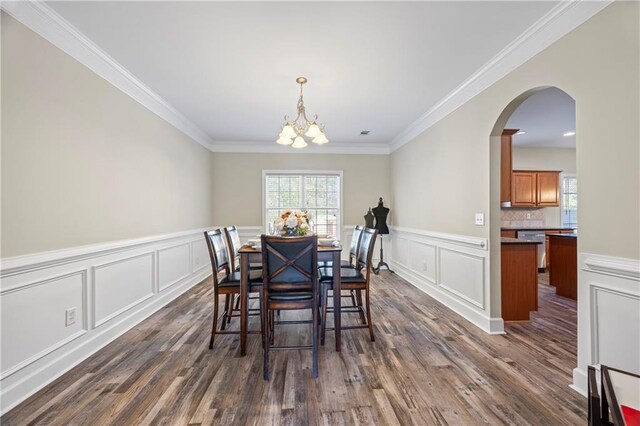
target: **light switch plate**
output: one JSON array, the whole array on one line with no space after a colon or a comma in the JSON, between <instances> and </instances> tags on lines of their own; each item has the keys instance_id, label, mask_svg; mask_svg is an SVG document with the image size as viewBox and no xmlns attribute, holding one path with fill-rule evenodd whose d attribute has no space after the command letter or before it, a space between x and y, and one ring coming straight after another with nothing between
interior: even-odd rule
<instances>
[{"instance_id":1,"label":"light switch plate","mask_svg":"<svg viewBox=\"0 0 640 426\"><path fill-rule=\"evenodd\" d=\"M476 213L475 216L475 225L482 226L484 225L484 213Z\"/></svg>"}]
</instances>

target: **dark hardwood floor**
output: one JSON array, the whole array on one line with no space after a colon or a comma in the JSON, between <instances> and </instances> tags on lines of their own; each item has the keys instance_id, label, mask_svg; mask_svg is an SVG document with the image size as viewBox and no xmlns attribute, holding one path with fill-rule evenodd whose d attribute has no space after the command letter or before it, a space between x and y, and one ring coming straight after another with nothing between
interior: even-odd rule
<instances>
[{"instance_id":1,"label":"dark hardwood floor","mask_svg":"<svg viewBox=\"0 0 640 426\"><path fill-rule=\"evenodd\" d=\"M554 288L540 283L540 308L530 322L507 325L507 335L489 336L397 276L384 272L373 281L372 301L376 343L369 342L367 330L344 330L342 354L335 352L332 334L328 332L326 346L320 350L320 378L311 379L311 351L276 351L271 356L271 382L262 381L262 351L258 335L249 336L248 356L239 358L238 335L217 336L213 351L208 347L212 311L211 280L206 280L2 417L2 425L53 424L158 424L175 425L198 424L415 424L419 425L516 424L556 425L586 423L586 400L569 388L571 373L576 363L576 302L555 296ZM276 328L276 340L308 340L308 328L301 325ZM257 317L252 318L249 325L258 328ZM357 322L357 314L348 319L344 322ZM238 328L237 317L231 325Z\"/></svg>"}]
</instances>

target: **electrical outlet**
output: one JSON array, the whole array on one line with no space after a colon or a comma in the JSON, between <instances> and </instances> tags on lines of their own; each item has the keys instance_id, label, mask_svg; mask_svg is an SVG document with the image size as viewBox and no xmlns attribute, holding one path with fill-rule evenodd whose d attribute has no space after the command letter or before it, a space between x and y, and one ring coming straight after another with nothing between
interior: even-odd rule
<instances>
[{"instance_id":1,"label":"electrical outlet","mask_svg":"<svg viewBox=\"0 0 640 426\"><path fill-rule=\"evenodd\" d=\"M531 214L532 213L528 212L526 214L526 219L531 219Z\"/></svg>"},{"instance_id":2,"label":"electrical outlet","mask_svg":"<svg viewBox=\"0 0 640 426\"><path fill-rule=\"evenodd\" d=\"M475 216L475 225L482 226L484 225L484 213L476 213Z\"/></svg>"},{"instance_id":3,"label":"electrical outlet","mask_svg":"<svg viewBox=\"0 0 640 426\"><path fill-rule=\"evenodd\" d=\"M65 326L67 327L72 325L75 324L76 320L76 307L68 308L65 312Z\"/></svg>"}]
</instances>

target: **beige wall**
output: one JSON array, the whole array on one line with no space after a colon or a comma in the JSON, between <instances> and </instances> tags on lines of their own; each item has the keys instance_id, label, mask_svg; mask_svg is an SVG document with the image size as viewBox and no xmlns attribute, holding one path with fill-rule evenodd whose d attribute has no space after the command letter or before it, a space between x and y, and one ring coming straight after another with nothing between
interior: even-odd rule
<instances>
[{"instance_id":1,"label":"beige wall","mask_svg":"<svg viewBox=\"0 0 640 426\"><path fill-rule=\"evenodd\" d=\"M495 186L497 160L496 149L489 150L489 137L504 108L522 93L536 87L555 86L564 90L576 100L577 148L577 170L580 183L579 194L580 251L638 259L640 251L639 129L639 6L637 2L616 2L461 107L392 154L391 169L396 225L480 237L490 237L490 228L474 226L473 217L474 212L500 213L496 201L490 205L490 187ZM491 217L492 228L500 225Z\"/></svg>"},{"instance_id":2,"label":"beige wall","mask_svg":"<svg viewBox=\"0 0 640 426\"><path fill-rule=\"evenodd\" d=\"M6 257L88 244L189 230L212 224L212 183L210 163L211 153L88 69L10 17L2 13L2 187L2 257Z\"/></svg>"},{"instance_id":3,"label":"beige wall","mask_svg":"<svg viewBox=\"0 0 640 426\"><path fill-rule=\"evenodd\" d=\"M512 156L513 166L514 170L547 170L560 171L567 173L576 174L576 149L554 148L526 148L514 147Z\"/></svg>"},{"instance_id":4,"label":"beige wall","mask_svg":"<svg viewBox=\"0 0 640 426\"><path fill-rule=\"evenodd\" d=\"M262 225L262 170L343 170L343 225L363 224L367 208L376 206L379 197L383 197L386 203L390 203L389 166L389 155L291 154L271 154L215 153L212 158L214 186L214 224L219 225L257 226Z\"/></svg>"},{"instance_id":5,"label":"beige wall","mask_svg":"<svg viewBox=\"0 0 640 426\"><path fill-rule=\"evenodd\" d=\"M516 170L548 170L559 171L570 174L576 174L576 149L547 148L524 148L514 147L513 152L513 168ZM560 207L548 207L543 209L545 226L561 226L561 214Z\"/></svg>"}]
</instances>

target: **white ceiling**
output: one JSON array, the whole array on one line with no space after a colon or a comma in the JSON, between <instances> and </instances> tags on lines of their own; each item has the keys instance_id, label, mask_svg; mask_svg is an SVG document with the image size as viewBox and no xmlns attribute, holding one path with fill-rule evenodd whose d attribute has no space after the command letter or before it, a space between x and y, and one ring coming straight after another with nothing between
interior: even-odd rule
<instances>
[{"instance_id":1,"label":"white ceiling","mask_svg":"<svg viewBox=\"0 0 640 426\"><path fill-rule=\"evenodd\" d=\"M534 94L523 102L516 110L508 120L506 127L518 129L527 132L520 135L516 134L513 138L514 146L527 147L576 148L576 135L564 137L563 133L575 131L575 101L565 92L556 88L548 88Z\"/></svg>"},{"instance_id":2,"label":"white ceiling","mask_svg":"<svg viewBox=\"0 0 640 426\"><path fill-rule=\"evenodd\" d=\"M295 78L302 74L310 79L305 88L305 103L310 114L317 114L326 127L326 133L333 144L387 144L548 12L557 2L375 2L363 3L311 2L289 3L267 2L48 2L47 4L120 64L217 142L237 141L273 144L284 114L294 115L298 91ZM360 130L371 130L369 136L360 136Z\"/></svg>"}]
</instances>

